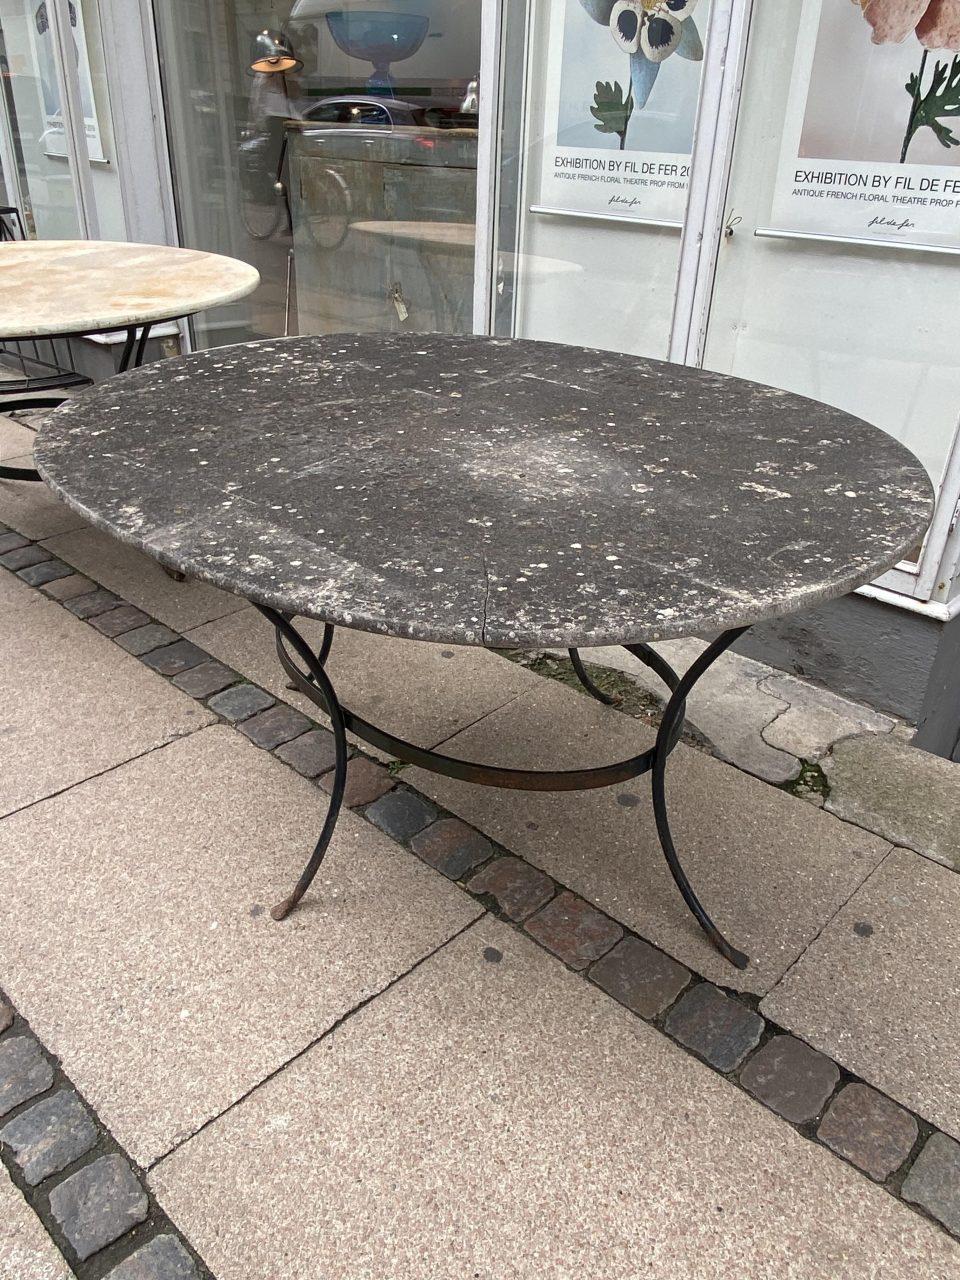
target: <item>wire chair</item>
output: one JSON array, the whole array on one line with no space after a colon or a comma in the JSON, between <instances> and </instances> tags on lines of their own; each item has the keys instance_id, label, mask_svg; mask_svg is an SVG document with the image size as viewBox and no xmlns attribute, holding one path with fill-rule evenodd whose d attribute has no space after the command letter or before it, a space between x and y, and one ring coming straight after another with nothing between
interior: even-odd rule
<instances>
[{"instance_id":1,"label":"wire chair","mask_svg":"<svg viewBox=\"0 0 960 1280\"><path fill-rule=\"evenodd\" d=\"M90 385L91 380L77 370L70 339L40 338L34 339L0 340L0 361L6 369L19 369L20 377L0 378L0 395L50 391L70 387ZM0 243L27 239L24 224L19 210L14 206L0 206Z\"/></svg>"}]
</instances>

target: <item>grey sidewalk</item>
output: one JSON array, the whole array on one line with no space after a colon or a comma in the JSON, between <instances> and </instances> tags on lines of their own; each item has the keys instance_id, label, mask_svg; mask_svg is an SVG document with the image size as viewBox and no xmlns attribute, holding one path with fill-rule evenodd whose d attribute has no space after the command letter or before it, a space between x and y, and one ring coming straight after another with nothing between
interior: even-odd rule
<instances>
[{"instance_id":1,"label":"grey sidewalk","mask_svg":"<svg viewBox=\"0 0 960 1280\"><path fill-rule=\"evenodd\" d=\"M701 744L680 746L670 768L679 843L698 889L754 965L737 975L707 947L667 878L653 833L646 782L575 796L519 796L370 766L304 909L280 926L266 911L297 875L324 813L322 773L322 732L288 715L289 741L259 750L253 719L233 728L213 694L184 691L211 660L292 706L261 619L235 599L197 584L175 584L137 554L73 525L44 490L0 482L0 520L32 548L38 588L0 567L4 613L0 849L0 985L22 1020L0 1030L0 1113L9 1045L36 1035L63 1075L52 1085L42 1071L0 1118L0 1152L17 1185L0 1187L0 1280L70 1275L33 1212L35 1207L83 1280L123 1274L124 1257L181 1231L181 1274L271 1280L317 1275L400 1278L673 1276L954 1277L960 1272L960 1199L957 914L960 896L946 821L930 827L928 806L890 803L891 793L930 786L942 809L958 802L960 770L911 751L902 726L735 660L691 716L720 754L737 760L733 738L718 741L738 699L765 748L822 770L823 788L806 800L756 777L761 749L742 734L737 768ZM523 665L492 655L338 633L330 668L349 705L416 740L513 764L596 763L650 742L650 725ZM56 1190L104 1158L105 1142L126 1161L145 1198L144 1216L82 1261L55 1216ZM101 1145L30 1186L5 1127L70 1085L101 1126ZM123 639L157 623L190 640L180 675ZM102 585L116 594L86 621L73 612Z\"/></svg>"}]
</instances>

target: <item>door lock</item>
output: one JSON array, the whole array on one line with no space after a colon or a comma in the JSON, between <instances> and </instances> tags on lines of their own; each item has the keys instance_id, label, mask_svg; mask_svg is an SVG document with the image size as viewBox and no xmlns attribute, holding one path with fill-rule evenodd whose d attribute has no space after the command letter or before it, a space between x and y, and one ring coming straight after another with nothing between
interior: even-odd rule
<instances>
[{"instance_id":1,"label":"door lock","mask_svg":"<svg viewBox=\"0 0 960 1280\"><path fill-rule=\"evenodd\" d=\"M389 298L393 303L397 313L400 323L404 323L408 319L409 313L408 308L403 297L402 287L400 282L395 282L389 292Z\"/></svg>"}]
</instances>

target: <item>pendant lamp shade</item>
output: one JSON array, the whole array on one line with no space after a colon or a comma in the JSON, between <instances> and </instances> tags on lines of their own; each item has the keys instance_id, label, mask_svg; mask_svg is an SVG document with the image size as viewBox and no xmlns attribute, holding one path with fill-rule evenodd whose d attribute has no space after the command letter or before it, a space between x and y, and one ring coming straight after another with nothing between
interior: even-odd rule
<instances>
[{"instance_id":1,"label":"pendant lamp shade","mask_svg":"<svg viewBox=\"0 0 960 1280\"><path fill-rule=\"evenodd\" d=\"M303 62L296 57L288 37L279 31L264 29L254 36L250 69L256 73L267 74L298 71L303 67Z\"/></svg>"}]
</instances>

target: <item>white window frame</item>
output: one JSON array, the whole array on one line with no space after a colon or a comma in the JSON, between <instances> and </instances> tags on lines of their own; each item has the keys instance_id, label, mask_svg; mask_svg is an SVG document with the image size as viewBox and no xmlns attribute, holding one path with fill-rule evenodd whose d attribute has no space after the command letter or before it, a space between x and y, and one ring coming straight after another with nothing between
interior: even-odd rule
<instances>
[{"instance_id":1,"label":"white window frame","mask_svg":"<svg viewBox=\"0 0 960 1280\"><path fill-rule=\"evenodd\" d=\"M0 103L0 157L6 188L7 197L18 209L22 217L25 203L20 181L20 171L17 163L15 150L7 108L6 97Z\"/></svg>"},{"instance_id":2,"label":"white window frame","mask_svg":"<svg viewBox=\"0 0 960 1280\"><path fill-rule=\"evenodd\" d=\"M156 42L150 0L98 0L99 36L103 48L117 172L127 241L175 245L178 241L170 163L167 149ZM48 0L47 6L64 122L66 152L73 186L78 227L83 238L98 240L100 233L83 112L81 82L72 47L68 0ZM1 143L5 162L13 158L5 111ZM18 186L17 168L8 162L4 169ZM17 191L22 212L24 193Z\"/></svg>"},{"instance_id":3,"label":"white window frame","mask_svg":"<svg viewBox=\"0 0 960 1280\"><path fill-rule=\"evenodd\" d=\"M475 263L473 309L473 329L475 334L487 334L491 332L493 320L495 261L494 257L499 185L499 145L501 109L501 56L503 29L503 0L481 0L481 43L479 76L480 94L478 132Z\"/></svg>"}]
</instances>

